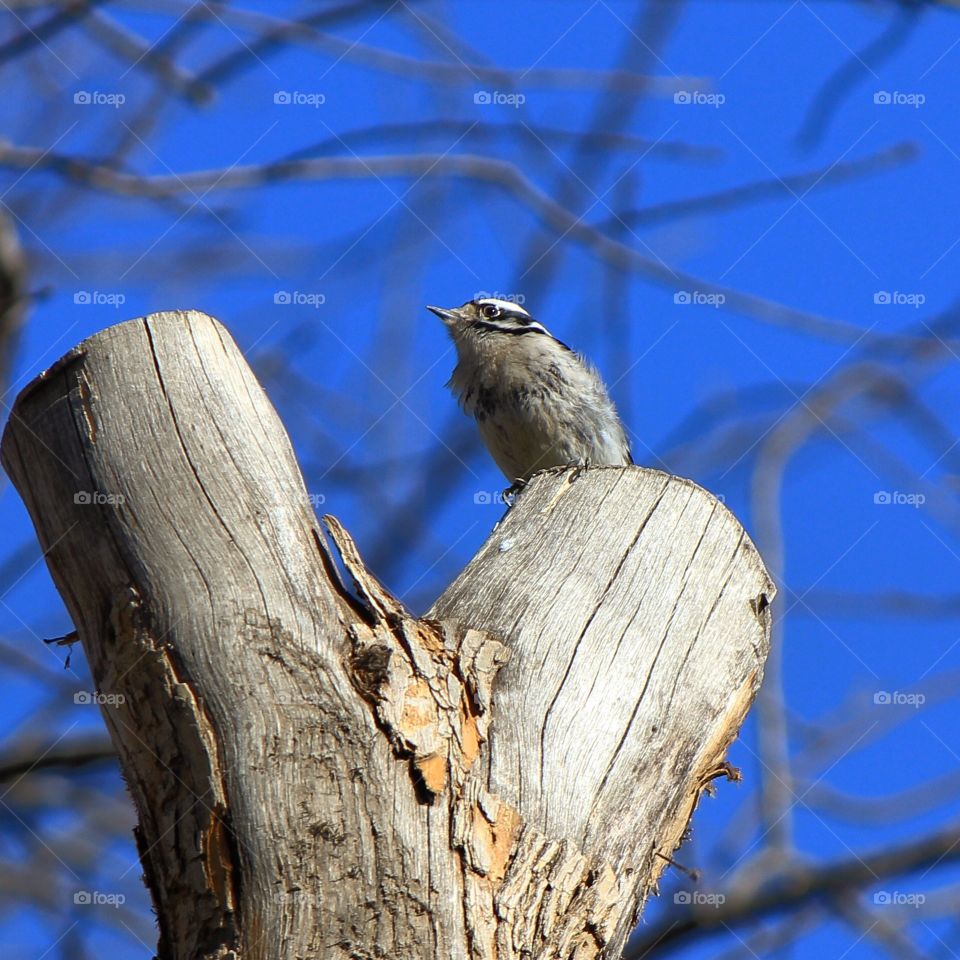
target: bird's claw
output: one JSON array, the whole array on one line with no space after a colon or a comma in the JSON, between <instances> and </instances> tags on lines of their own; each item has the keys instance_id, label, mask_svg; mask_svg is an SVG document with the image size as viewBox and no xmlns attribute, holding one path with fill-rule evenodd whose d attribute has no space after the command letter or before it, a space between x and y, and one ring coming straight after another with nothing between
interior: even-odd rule
<instances>
[{"instance_id":1,"label":"bird's claw","mask_svg":"<svg viewBox=\"0 0 960 960\"><path fill-rule=\"evenodd\" d=\"M527 486L527 481L523 479L517 478L511 485L502 491L502 498L508 507L512 506L516 496Z\"/></svg>"}]
</instances>

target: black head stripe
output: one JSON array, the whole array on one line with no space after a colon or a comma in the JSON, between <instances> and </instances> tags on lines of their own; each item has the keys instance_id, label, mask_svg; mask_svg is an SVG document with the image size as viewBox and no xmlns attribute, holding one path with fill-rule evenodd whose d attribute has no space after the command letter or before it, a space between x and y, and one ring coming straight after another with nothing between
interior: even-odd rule
<instances>
[{"instance_id":1,"label":"black head stripe","mask_svg":"<svg viewBox=\"0 0 960 960\"><path fill-rule=\"evenodd\" d=\"M551 336L547 330L533 318L526 315L518 317L502 316L492 320L480 319L474 321L474 326L478 328L512 335L537 334Z\"/></svg>"},{"instance_id":2,"label":"black head stripe","mask_svg":"<svg viewBox=\"0 0 960 960\"><path fill-rule=\"evenodd\" d=\"M545 327L518 304L497 298L486 298L472 301L479 315L472 322L473 329L517 336L528 334L546 336L566 350L571 350L568 346L554 337ZM496 306L499 311L498 315L492 318L484 317L482 311L485 306Z\"/></svg>"}]
</instances>

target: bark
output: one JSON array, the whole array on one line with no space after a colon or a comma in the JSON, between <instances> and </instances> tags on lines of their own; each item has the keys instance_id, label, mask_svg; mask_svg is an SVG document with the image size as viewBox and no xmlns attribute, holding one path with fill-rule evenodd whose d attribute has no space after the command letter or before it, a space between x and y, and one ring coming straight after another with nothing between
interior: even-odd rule
<instances>
[{"instance_id":1,"label":"bark","mask_svg":"<svg viewBox=\"0 0 960 960\"><path fill-rule=\"evenodd\" d=\"M769 641L771 582L742 527L717 499L690 482L640 467L570 470L536 476L469 565L422 619L415 618L367 571L348 533L330 516L324 532L312 512L289 440L262 390L224 328L203 313L162 313L109 328L74 349L21 393L3 437L2 458L33 519L50 571L78 629L139 818L138 845L160 926L160 958L583 958L616 957L705 788L718 776L736 774L723 758L759 686Z\"/></svg>"}]
</instances>

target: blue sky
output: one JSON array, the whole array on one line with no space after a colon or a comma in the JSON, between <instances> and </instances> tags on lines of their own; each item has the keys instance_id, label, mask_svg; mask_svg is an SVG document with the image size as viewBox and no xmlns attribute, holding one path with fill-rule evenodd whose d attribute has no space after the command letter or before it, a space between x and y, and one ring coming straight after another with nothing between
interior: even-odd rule
<instances>
[{"instance_id":1,"label":"blue sky","mask_svg":"<svg viewBox=\"0 0 960 960\"><path fill-rule=\"evenodd\" d=\"M479 548L500 512L475 500L505 484L444 386L455 359L442 327L422 305L456 305L482 291L517 294L553 332L599 364L629 426L637 462L690 476L724 498L765 550L766 529L751 493L757 463L779 431L814 408L821 414L786 463L780 502L785 554L781 599L783 678L795 753L814 724L834 728L837 711L853 715L853 730L808 771L794 808L795 847L812 862L846 859L942 825L957 811L956 796L888 824L835 819L815 802L824 785L862 797L882 797L957 768L958 707L945 680L960 667L957 614L884 617L875 595L947 596L956 591L960 542L956 333L933 336L956 297L960 163L960 19L933 5L911 18L893 5L837 2L692 2L683 6L666 42L644 65L659 80L644 98L612 96L581 71L612 70L630 50L643 49L634 2L515 2L382 4L382 13L333 27L334 42L262 54L221 82L210 104L167 103L133 142L126 168L146 177L240 168L298 157L343 156L354 161L349 175L182 193L172 206L81 187L67 193L56 173L3 166L0 181L32 264L35 299L16 364L17 389L76 342L112 323L162 309L197 307L219 317L244 349L291 432L311 493L343 521L386 581L416 610L423 610ZM150 94L151 82L74 30L30 54L44 78L7 64L2 131L11 143L91 158L107 157ZM643 271L617 271L503 185L449 174L452 157L503 161L590 225L603 227L614 211L664 204L815 172L805 184L745 205L610 227L611 233L653 265L701 280L651 283ZM736 818L750 822L760 770L752 720L730 758L745 771L742 786L724 785L695 815L693 845L678 856L703 868L705 887L724 883L758 837L747 827L732 855L713 846ZM33 554L2 595L0 626L8 643L42 665L61 655L38 642L71 629L45 569ZM52 700L48 685L9 665L5 718L12 737L73 735L100 722L92 709ZM198 29L177 58L196 73L251 36L250 25L235 19ZM844 327L825 337L778 325L715 295L721 289L745 292ZM800 938L797 952L872 957L877 945L846 924L830 921ZM856 393L825 414L816 405L819 390L839 377L883 369L904 394ZM48 915L20 913L1 922L23 957L38 957L53 939ZM423 153L437 160L426 176L371 175L358 159ZM599 117L633 139L628 146L579 150L555 131L582 131ZM31 541L30 522L10 485L0 488L0 508L10 553ZM107 4L107 13L152 42L164 38L174 16ZM916 942L935 955L955 932L944 922L909 917ZM130 844L105 857L95 882L114 890L134 855ZM895 880L903 891L924 891L955 877L948 868ZM136 937L96 929L120 957L148 956ZM873 703L877 691L911 691L927 698L921 709ZM912 359L895 332L929 337L941 354ZM878 155L896 158L857 178L833 183L839 172ZM741 930L687 949L692 957L736 947ZM67 684L89 687L82 651L75 650ZM52 814L30 825L54 848L59 824ZM245 7L276 17L304 13L296 4ZM77 93L126 98L122 105L74 103ZM808 119L819 97L830 106L821 129ZM472 68L481 63L513 72L509 83ZM827 593L854 597L840 611ZM882 734L893 712L909 719ZM357 53L386 50L373 66ZM428 64L450 65L441 82Z\"/></svg>"}]
</instances>

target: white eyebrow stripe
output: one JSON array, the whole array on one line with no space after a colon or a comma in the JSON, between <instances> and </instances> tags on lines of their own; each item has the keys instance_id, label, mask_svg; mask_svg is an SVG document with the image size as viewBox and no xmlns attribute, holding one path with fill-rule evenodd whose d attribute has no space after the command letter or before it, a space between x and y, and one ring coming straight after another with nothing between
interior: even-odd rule
<instances>
[{"instance_id":1,"label":"white eyebrow stripe","mask_svg":"<svg viewBox=\"0 0 960 960\"><path fill-rule=\"evenodd\" d=\"M497 307L505 312L510 313L514 312L529 316L529 313L518 303L495 298L482 298L476 302L481 305L492 305Z\"/></svg>"}]
</instances>

